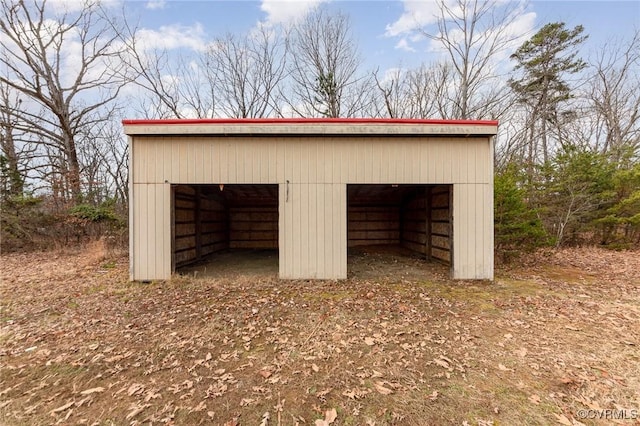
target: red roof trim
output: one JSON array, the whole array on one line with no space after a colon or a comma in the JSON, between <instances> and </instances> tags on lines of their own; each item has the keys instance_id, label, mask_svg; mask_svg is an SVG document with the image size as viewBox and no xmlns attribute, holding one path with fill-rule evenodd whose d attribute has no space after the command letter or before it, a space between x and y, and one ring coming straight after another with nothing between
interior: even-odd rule
<instances>
[{"instance_id":1,"label":"red roof trim","mask_svg":"<svg viewBox=\"0 0 640 426\"><path fill-rule=\"evenodd\" d=\"M363 118L264 118L242 119L225 119L126 119L122 121L123 125L174 125L207 124L397 124L450 125L464 125L497 126L499 121L493 120L455 120L433 119L407 119Z\"/></svg>"}]
</instances>

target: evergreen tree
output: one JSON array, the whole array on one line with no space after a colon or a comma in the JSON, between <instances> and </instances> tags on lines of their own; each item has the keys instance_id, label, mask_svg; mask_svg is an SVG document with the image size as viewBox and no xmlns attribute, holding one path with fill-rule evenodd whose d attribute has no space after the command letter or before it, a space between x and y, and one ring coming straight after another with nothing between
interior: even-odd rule
<instances>
[{"instance_id":1,"label":"evergreen tree","mask_svg":"<svg viewBox=\"0 0 640 426\"><path fill-rule=\"evenodd\" d=\"M543 162L548 162L551 149L548 138L551 129L559 130L566 118L571 116L571 112L562 108L563 104L571 98L571 88L565 79L567 75L574 74L585 68L586 63L577 57L579 45L588 37L583 34L583 26L576 26L573 30L566 29L564 23L549 23L539 30L531 39L527 41L510 57L518 62L514 70L521 73L520 77L509 79L509 85L518 97L518 102L526 106L529 112L528 128L529 138L528 153L525 154L529 163L531 172L539 154L541 153ZM558 142L562 147L561 132L557 132Z\"/></svg>"}]
</instances>

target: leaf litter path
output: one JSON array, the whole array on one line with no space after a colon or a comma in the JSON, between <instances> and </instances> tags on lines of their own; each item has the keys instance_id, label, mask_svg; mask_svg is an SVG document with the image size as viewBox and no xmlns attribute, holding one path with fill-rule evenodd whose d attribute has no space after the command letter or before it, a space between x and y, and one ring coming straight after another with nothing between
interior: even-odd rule
<instances>
[{"instance_id":1,"label":"leaf litter path","mask_svg":"<svg viewBox=\"0 0 640 426\"><path fill-rule=\"evenodd\" d=\"M495 282L448 281L445 270L436 268L427 278L415 268L425 267L414 259L401 260L378 253L358 257L356 271L375 266L379 276L361 274L344 281L282 281L270 276L235 277L196 280L188 277L150 284L128 283L127 257L111 257L95 250L5 255L1 257L0 423L10 425L70 424L371 425L611 424L611 420L581 419L579 409L640 409L640 257L638 252L612 252L591 248L537 253L522 265L499 269ZM621 424L638 424L638 420L615 420Z\"/></svg>"}]
</instances>

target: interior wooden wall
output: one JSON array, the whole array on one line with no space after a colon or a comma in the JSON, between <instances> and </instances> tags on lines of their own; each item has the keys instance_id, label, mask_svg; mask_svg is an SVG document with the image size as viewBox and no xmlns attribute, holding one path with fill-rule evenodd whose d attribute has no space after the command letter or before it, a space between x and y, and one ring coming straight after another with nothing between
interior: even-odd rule
<instances>
[{"instance_id":1,"label":"interior wooden wall","mask_svg":"<svg viewBox=\"0 0 640 426\"><path fill-rule=\"evenodd\" d=\"M400 210L399 206L381 206L348 206L348 224L347 228L348 240L348 247L363 245L386 244L398 244L400 237Z\"/></svg>"},{"instance_id":2,"label":"interior wooden wall","mask_svg":"<svg viewBox=\"0 0 640 426\"><path fill-rule=\"evenodd\" d=\"M229 236L229 248L278 248L278 208L277 199L273 206L250 207L252 206L233 207L229 208L229 225L230 229Z\"/></svg>"},{"instance_id":3,"label":"interior wooden wall","mask_svg":"<svg viewBox=\"0 0 640 426\"><path fill-rule=\"evenodd\" d=\"M430 213L428 223L428 232L430 236L427 243L427 249L431 257L450 263L451 263L452 220L451 203L451 185L439 185L431 188L428 199L429 203L428 210Z\"/></svg>"},{"instance_id":4,"label":"interior wooden wall","mask_svg":"<svg viewBox=\"0 0 640 426\"><path fill-rule=\"evenodd\" d=\"M418 253L427 254L426 241L427 243L427 196L428 188L420 188L421 190L413 194L413 196L403 202L401 209L401 217L402 231L400 241L402 246Z\"/></svg>"},{"instance_id":5,"label":"interior wooden wall","mask_svg":"<svg viewBox=\"0 0 640 426\"><path fill-rule=\"evenodd\" d=\"M383 244L398 244L413 251L423 254L429 259L433 258L449 263L451 262L451 242L452 238L451 213L451 185L426 185L411 188L401 200L391 205L382 193L378 202L372 201L374 197L370 198L369 204L350 205L348 209L348 246Z\"/></svg>"},{"instance_id":6,"label":"interior wooden wall","mask_svg":"<svg viewBox=\"0 0 640 426\"><path fill-rule=\"evenodd\" d=\"M223 202L210 196L206 196L198 187L177 184L174 188L174 225L173 229L174 239L174 265L178 267L194 262L209 254L229 247L229 242L227 221L227 213Z\"/></svg>"}]
</instances>

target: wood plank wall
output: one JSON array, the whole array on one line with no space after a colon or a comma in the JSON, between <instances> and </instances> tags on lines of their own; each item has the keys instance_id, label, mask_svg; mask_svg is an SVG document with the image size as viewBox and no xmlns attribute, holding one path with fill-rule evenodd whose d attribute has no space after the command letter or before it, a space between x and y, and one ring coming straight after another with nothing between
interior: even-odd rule
<instances>
[{"instance_id":1,"label":"wood plank wall","mask_svg":"<svg viewBox=\"0 0 640 426\"><path fill-rule=\"evenodd\" d=\"M209 254L229 247L229 241L227 221L227 215L223 201L212 197L206 196L196 187L184 185L175 185L174 190L174 258L175 266L179 267L196 261Z\"/></svg>"},{"instance_id":2,"label":"wood plank wall","mask_svg":"<svg viewBox=\"0 0 640 426\"><path fill-rule=\"evenodd\" d=\"M418 253L427 254L426 244L427 240L427 193L430 189L427 187L414 194L412 197L405 201L401 207L401 216L402 232L400 242L402 246Z\"/></svg>"},{"instance_id":3,"label":"wood plank wall","mask_svg":"<svg viewBox=\"0 0 640 426\"><path fill-rule=\"evenodd\" d=\"M348 206L348 247L363 245L386 244L398 244L400 237L400 210L399 206Z\"/></svg>"},{"instance_id":4,"label":"wood plank wall","mask_svg":"<svg viewBox=\"0 0 640 426\"><path fill-rule=\"evenodd\" d=\"M230 227L229 238L229 248L260 248L273 249L278 248L278 221L279 217L277 200L273 200L277 202L273 206L250 207L231 207L229 210Z\"/></svg>"},{"instance_id":5,"label":"wood plank wall","mask_svg":"<svg viewBox=\"0 0 640 426\"><path fill-rule=\"evenodd\" d=\"M448 184L431 188L429 196L429 204L428 209L430 216L428 223L430 237L427 246L431 257L450 263L451 263L451 233L452 229L451 224L451 188Z\"/></svg>"}]
</instances>

